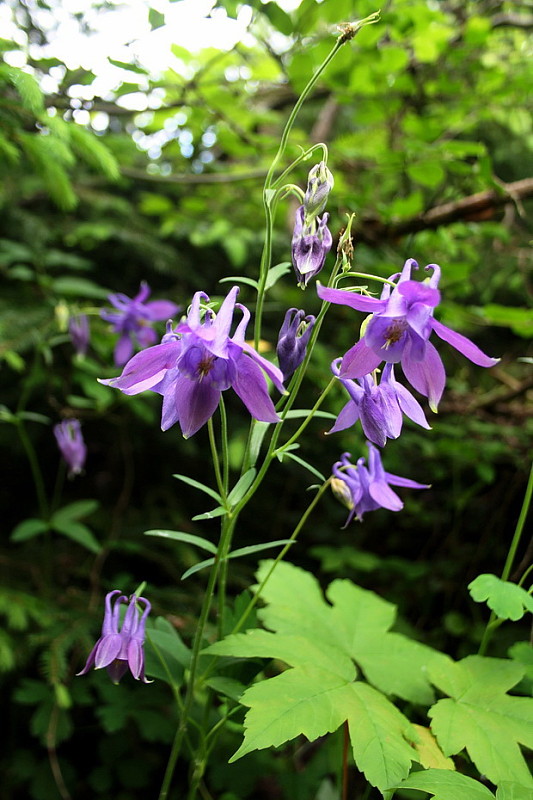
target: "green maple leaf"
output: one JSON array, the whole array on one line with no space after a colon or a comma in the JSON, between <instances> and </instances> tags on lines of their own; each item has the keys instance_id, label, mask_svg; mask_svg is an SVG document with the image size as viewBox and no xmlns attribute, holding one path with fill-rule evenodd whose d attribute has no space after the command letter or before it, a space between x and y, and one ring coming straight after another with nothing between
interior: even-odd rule
<instances>
[{"instance_id":1,"label":"green maple leaf","mask_svg":"<svg viewBox=\"0 0 533 800\"><path fill-rule=\"evenodd\" d=\"M328 604L315 578L304 570L282 562L271 576L262 594L267 606L258 613L269 630L254 630L230 636L208 648L209 655L276 658L292 667L276 677L257 683L245 691L239 701L250 708L246 715L244 741L231 760L235 760L253 750L280 745L302 734L311 740L336 730L347 720L355 762L370 782L384 792L407 775L412 761L419 761L413 744L417 739L416 731L383 693L393 693L416 702L430 703L434 697L427 677L428 664L439 660L439 653L388 630L395 620L395 607L377 596L346 581L333 581L327 592ZM272 562L263 562L258 573L259 582L268 573ZM356 662L373 686L357 680Z\"/></svg>"},{"instance_id":2,"label":"green maple leaf","mask_svg":"<svg viewBox=\"0 0 533 800\"><path fill-rule=\"evenodd\" d=\"M265 587L262 595L267 605L258 613L265 626L281 634L304 636L309 639L334 648L355 661L369 682L384 693L397 696L415 703L432 704L434 696L428 677L429 664L445 664L446 658L441 654L400 634L389 631L396 619L396 607L372 592L361 588L347 580L334 580L325 593L332 606L325 603L319 584L311 574L282 561L276 568ZM270 568L271 562L262 562L257 578L261 581Z\"/></svg>"},{"instance_id":3,"label":"green maple leaf","mask_svg":"<svg viewBox=\"0 0 533 800\"><path fill-rule=\"evenodd\" d=\"M509 696L506 692L520 681L524 673L523 668L515 662L477 656L470 656L457 663L448 663L444 669L435 664L430 666L430 676L433 683L450 697L438 701L429 711L432 722L431 728L446 756L456 754L465 748L478 770L496 784L507 781L515 782L528 789L533 788L533 779L520 750L519 743L529 747L533 747L533 702L531 698Z\"/></svg>"}]
</instances>

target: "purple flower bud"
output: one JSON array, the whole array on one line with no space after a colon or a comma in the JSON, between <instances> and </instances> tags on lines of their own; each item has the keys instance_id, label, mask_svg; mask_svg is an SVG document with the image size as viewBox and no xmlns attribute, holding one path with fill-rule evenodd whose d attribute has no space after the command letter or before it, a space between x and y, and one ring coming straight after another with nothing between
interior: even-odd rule
<instances>
[{"instance_id":1,"label":"purple flower bud","mask_svg":"<svg viewBox=\"0 0 533 800\"><path fill-rule=\"evenodd\" d=\"M80 314L69 317L68 328L72 344L77 354L85 356L88 348L90 336L90 331L88 317L84 314Z\"/></svg>"},{"instance_id":2,"label":"purple flower bud","mask_svg":"<svg viewBox=\"0 0 533 800\"><path fill-rule=\"evenodd\" d=\"M87 450L81 431L80 422L76 419L67 419L54 426L54 434L61 453L69 468L69 477L79 474L83 469L86 460Z\"/></svg>"},{"instance_id":3,"label":"purple flower bud","mask_svg":"<svg viewBox=\"0 0 533 800\"><path fill-rule=\"evenodd\" d=\"M311 169L309 173L307 187L304 199L304 208L306 216L309 221L312 216L317 216L323 212L325 208L329 194L334 184L334 179L332 174L323 161Z\"/></svg>"},{"instance_id":4,"label":"purple flower bud","mask_svg":"<svg viewBox=\"0 0 533 800\"><path fill-rule=\"evenodd\" d=\"M105 596L105 611L101 634L89 655L85 665L78 675L85 675L94 665L95 669L107 668L108 673L114 683L118 683L129 668L134 678L145 683L151 682L144 675L144 649L146 619L151 609L151 605L147 599L131 595L121 628L119 630L120 610L121 604L128 602L128 598L120 593L120 590L113 590ZM144 607L142 614L136 606L142 603Z\"/></svg>"},{"instance_id":5,"label":"purple flower bud","mask_svg":"<svg viewBox=\"0 0 533 800\"><path fill-rule=\"evenodd\" d=\"M311 315L305 316L305 311L294 308L290 308L286 313L279 335L276 351L280 368L283 374L284 383L291 376L304 360L308 343L316 318Z\"/></svg>"},{"instance_id":6,"label":"purple flower bud","mask_svg":"<svg viewBox=\"0 0 533 800\"><path fill-rule=\"evenodd\" d=\"M400 511L403 507L403 503L396 493L389 487L392 485L420 489L430 488L429 486L386 472L383 467L378 449L368 441L368 468L364 457L360 458L355 465L350 462L351 453L344 453L339 461L333 465L332 489L336 497L351 510L344 526L344 529L355 516L359 521L363 520L364 513L381 508L385 508L392 511Z\"/></svg>"},{"instance_id":7,"label":"purple flower bud","mask_svg":"<svg viewBox=\"0 0 533 800\"><path fill-rule=\"evenodd\" d=\"M332 246L332 236L327 226L329 215L325 212L321 218L313 216L310 220L306 219L305 209L303 204L297 209L292 240L292 259L299 286L304 290L310 279L318 274L323 268L327 254Z\"/></svg>"}]
</instances>

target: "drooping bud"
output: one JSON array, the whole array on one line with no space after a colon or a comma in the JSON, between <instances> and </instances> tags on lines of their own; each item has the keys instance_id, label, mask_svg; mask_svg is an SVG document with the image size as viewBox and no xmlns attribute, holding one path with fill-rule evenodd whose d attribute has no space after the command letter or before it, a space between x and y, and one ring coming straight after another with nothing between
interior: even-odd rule
<instances>
[{"instance_id":1,"label":"drooping bud","mask_svg":"<svg viewBox=\"0 0 533 800\"><path fill-rule=\"evenodd\" d=\"M313 217L320 215L325 209L329 194L334 184L334 179L332 174L325 163L322 161L310 170L308 177L308 182L304 200L304 208L307 223Z\"/></svg>"},{"instance_id":2,"label":"drooping bud","mask_svg":"<svg viewBox=\"0 0 533 800\"><path fill-rule=\"evenodd\" d=\"M303 205L297 209L294 230L292 240L292 259L299 286L304 290L310 279L318 274L323 268L327 254L332 247L332 236L327 226L327 222L329 217L328 213L324 213L322 217L314 217L308 225L306 221L305 209Z\"/></svg>"},{"instance_id":3,"label":"drooping bud","mask_svg":"<svg viewBox=\"0 0 533 800\"><path fill-rule=\"evenodd\" d=\"M311 315L305 316L305 311L294 308L289 308L285 315L284 321L280 330L276 349L279 365L283 375L284 383L291 376L304 360L308 343L316 318Z\"/></svg>"},{"instance_id":4,"label":"drooping bud","mask_svg":"<svg viewBox=\"0 0 533 800\"><path fill-rule=\"evenodd\" d=\"M85 314L78 314L69 318L68 329L72 344L77 354L84 356L86 355L89 343L90 335L89 321Z\"/></svg>"},{"instance_id":5,"label":"drooping bud","mask_svg":"<svg viewBox=\"0 0 533 800\"><path fill-rule=\"evenodd\" d=\"M54 434L59 448L64 459L69 467L69 478L82 472L85 462L87 453L87 449L84 441L79 420L75 419L67 419L54 426Z\"/></svg>"}]
</instances>

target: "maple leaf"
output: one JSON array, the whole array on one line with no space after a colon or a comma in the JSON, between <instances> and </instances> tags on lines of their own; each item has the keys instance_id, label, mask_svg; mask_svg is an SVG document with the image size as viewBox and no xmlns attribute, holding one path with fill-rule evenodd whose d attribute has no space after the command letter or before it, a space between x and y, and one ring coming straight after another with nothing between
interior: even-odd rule
<instances>
[{"instance_id":1,"label":"maple leaf","mask_svg":"<svg viewBox=\"0 0 533 800\"><path fill-rule=\"evenodd\" d=\"M433 683L450 697L438 701L429 711L432 722L431 727L445 755L453 755L465 749L481 774L486 775L495 785L505 781L516 782L524 787L533 788L533 779L520 750L519 743L533 748L533 702L531 698L510 696L506 693L521 680L525 670L516 662L477 656L470 656L457 663L449 662L444 670L434 663L430 668L430 676Z\"/></svg>"}]
</instances>

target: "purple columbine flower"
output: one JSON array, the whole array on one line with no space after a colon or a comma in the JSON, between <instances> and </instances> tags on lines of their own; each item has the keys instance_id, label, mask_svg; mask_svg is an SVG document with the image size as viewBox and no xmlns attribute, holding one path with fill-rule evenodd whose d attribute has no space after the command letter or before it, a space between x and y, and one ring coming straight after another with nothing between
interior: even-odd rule
<instances>
[{"instance_id":1,"label":"purple columbine flower","mask_svg":"<svg viewBox=\"0 0 533 800\"><path fill-rule=\"evenodd\" d=\"M354 466L350 461L351 455L347 452L342 455L340 460L334 464L332 471L333 475L331 482L333 492L340 501L349 508L350 512L344 526L345 529L355 516L361 522L365 513L382 507L392 511L400 511L403 507L403 503L396 493L391 489L389 485L420 489L431 488L429 486L386 472L383 467L378 449L368 441L368 468L365 463L366 459L362 456Z\"/></svg>"},{"instance_id":2,"label":"purple columbine flower","mask_svg":"<svg viewBox=\"0 0 533 800\"><path fill-rule=\"evenodd\" d=\"M149 601L142 597L131 595L121 628L119 629L121 604L128 603L128 598L121 594L120 590L113 590L106 595L105 602L105 611L101 635L90 653L83 669L77 675L85 675L91 668L100 669L105 667L112 681L117 685L128 669L136 680L141 680L145 683L151 682L144 676L144 657L145 623L151 608ZM144 607L141 615L136 605L141 603Z\"/></svg>"},{"instance_id":3,"label":"purple columbine flower","mask_svg":"<svg viewBox=\"0 0 533 800\"><path fill-rule=\"evenodd\" d=\"M283 374L284 381L288 380L305 358L307 347L316 319L313 315L306 316L305 311L294 308L289 308L286 313L279 334L276 351L280 368Z\"/></svg>"},{"instance_id":4,"label":"purple columbine flower","mask_svg":"<svg viewBox=\"0 0 533 800\"><path fill-rule=\"evenodd\" d=\"M440 267L436 264L429 264L425 269L434 272L428 281L423 283L411 280L411 270L419 268L415 259L407 259L401 273L394 274L389 280L399 279L392 290L390 285L385 285L380 299L365 296L345 290L327 288L319 285L316 289L320 298L329 302L346 305L363 312L371 312L370 318L365 322L363 336L343 357L340 369L340 378L360 378L377 368L383 360L390 363L400 362L407 378L414 388L429 399L430 408L436 412L444 387L446 375L442 361L435 347L428 341L432 331L478 366L493 367L499 360L488 356L466 337L456 332L434 319L433 313L440 300L438 285L440 277Z\"/></svg>"},{"instance_id":5,"label":"purple columbine flower","mask_svg":"<svg viewBox=\"0 0 533 800\"><path fill-rule=\"evenodd\" d=\"M360 419L364 434L373 443L381 447L385 446L387 438L397 439L401 432L404 414L417 424L429 430L431 429L425 417L422 407L409 391L395 379L393 364L388 363L384 366L379 386L371 374L359 378L357 383L348 379L340 378L341 382L348 392L350 399L340 412L334 425L328 433L336 433L354 425L356 421ZM339 378L339 364L342 359L338 358L331 364L332 372Z\"/></svg>"},{"instance_id":6,"label":"purple columbine flower","mask_svg":"<svg viewBox=\"0 0 533 800\"><path fill-rule=\"evenodd\" d=\"M240 288L234 286L224 300L217 315L207 307L201 315L201 302L208 303L210 298L201 291L194 295L187 319L173 329L171 323L167 323L167 331L160 344L149 348L135 355L125 366L120 377L99 382L117 388L130 396L146 390L151 390L163 395L162 429L166 430L178 422L186 439L198 431L214 413L219 404L221 392L232 387L255 419L268 422L278 422L279 418L270 397L263 372L267 374L281 393L285 391L281 370L270 363L245 342L245 332L250 316L249 309L235 302ZM240 309L243 315L232 337L230 333L235 308Z\"/></svg>"},{"instance_id":7,"label":"purple columbine flower","mask_svg":"<svg viewBox=\"0 0 533 800\"><path fill-rule=\"evenodd\" d=\"M68 328L72 344L77 354L85 356L87 352L90 338L90 331L88 317L84 314L79 314L69 317Z\"/></svg>"},{"instance_id":8,"label":"purple columbine flower","mask_svg":"<svg viewBox=\"0 0 533 800\"><path fill-rule=\"evenodd\" d=\"M114 361L117 366L123 366L131 357L136 347L143 349L155 343L158 337L151 327L154 322L168 319L175 315L180 308L172 302L164 300L145 302L151 291L147 283L142 281L139 292L133 299L121 293L109 294L108 299L116 310L101 310L101 318L112 324L114 332L121 334L114 349Z\"/></svg>"},{"instance_id":9,"label":"purple columbine flower","mask_svg":"<svg viewBox=\"0 0 533 800\"><path fill-rule=\"evenodd\" d=\"M305 208L303 204L297 209L292 240L292 260L299 287L305 289L310 279L318 274L323 268L327 254L332 246L332 236L327 226L327 222L329 217L328 213L324 213L322 218L312 215L310 219L306 218Z\"/></svg>"},{"instance_id":10,"label":"purple columbine flower","mask_svg":"<svg viewBox=\"0 0 533 800\"><path fill-rule=\"evenodd\" d=\"M69 477L72 477L82 472L86 460L87 450L83 437L79 420L75 419L66 419L54 426L54 434L59 448L64 459L69 467Z\"/></svg>"}]
</instances>

